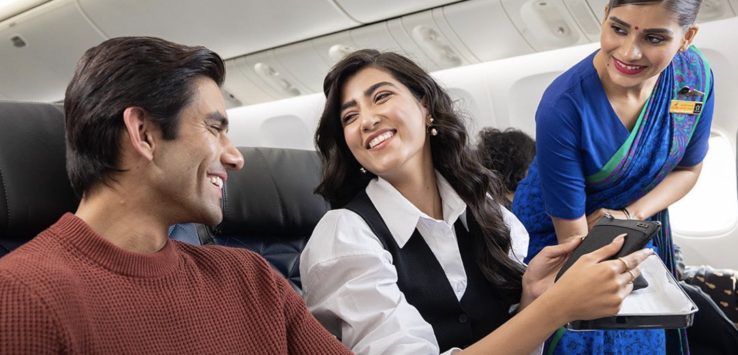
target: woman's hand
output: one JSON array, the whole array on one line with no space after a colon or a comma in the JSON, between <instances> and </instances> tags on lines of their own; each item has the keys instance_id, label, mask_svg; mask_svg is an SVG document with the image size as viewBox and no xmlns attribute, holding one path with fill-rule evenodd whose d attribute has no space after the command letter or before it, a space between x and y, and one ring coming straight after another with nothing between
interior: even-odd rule
<instances>
[{"instance_id":1,"label":"woman's hand","mask_svg":"<svg viewBox=\"0 0 738 355\"><path fill-rule=\"evenodd\" d=\"M624 298L632 291L634 279L640 275L639 265L654 252L650 249L644 249L614 260L605 260L621 250L624 240L624 234L616 238L613 242L593 252L584 255L577 260L543 297L550 297L555 299L554 303L561 306L559 310L566 321L594 319L617 314Z\"/></svg>"},{"instance_id":2,"label":"woman's hand","mask_svg":"<svg viewBox=\"0 0 738 355\"><path fill-rule=\"evenodd\" d=\"M521 309L529 304L554 284L554 278L566 260L579 245L583 239L575 238L568 242L553 246L548 246L544 248L531 260L523 277L522 285L523 289L521 300Z\"/></svg>"}]
</instances>

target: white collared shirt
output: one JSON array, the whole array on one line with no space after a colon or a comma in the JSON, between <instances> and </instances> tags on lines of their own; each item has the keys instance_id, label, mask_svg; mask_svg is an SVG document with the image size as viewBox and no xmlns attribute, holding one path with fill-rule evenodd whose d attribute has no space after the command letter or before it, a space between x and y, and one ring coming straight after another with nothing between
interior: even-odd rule
<instances>
[{"instance_id":1,"label":"white collared shirt","mask_svg":"<svg viewBox=\"0 0 738 355\"><path fill-rule=\"evenodd\" d=\"M439 354L439 347L431 325L425 321L415 307L409 304L397 284L397 272L390 253L384 249L378 238L359 215L346 209L336 209L328 212L317 225L301 256L300 269L305 301L313 315L330 331L341 338L342 342L358 354ZM442 267L459 300L466 290L467 279L455 235L454 224L459 217L466 228L466 205L444 178L436 172L438 187L443 206L443 220L434 219L419 210L388 182L380 178L371 181L365 190L400 248L404 246L417 228ZM512 246L510 257L522 263L528 248L528 235L522 224L512 213L502 207L504 220L511 232Z\"/></svg>"}]
</instances>

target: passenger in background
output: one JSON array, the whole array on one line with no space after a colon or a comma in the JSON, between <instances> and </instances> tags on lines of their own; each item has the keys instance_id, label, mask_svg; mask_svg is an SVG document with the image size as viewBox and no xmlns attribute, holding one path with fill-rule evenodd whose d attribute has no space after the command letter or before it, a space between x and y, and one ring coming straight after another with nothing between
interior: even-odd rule
<instances>
[{"instance_id":1,"label":"passenger in background","mask_svg":"<svg viewBox=\"0 0 738 355\"><path fill-rule=\"evenodd\" d=\"M187 47L151 37L112 38L85 52L68 87L64 102L67 151L67 171L74 189L82 198L75 214L68 213L34 239L0 259L0 354L245 354L250 353L339 354L350 353L312 317L297 293L261 257L243 249L193 246L167 239L168 226L178 223L218 224L223 216L221 204L223 182L227 179L227 170L243 168L243 157L228 138L228 121L220 88L225 76L223 60L215 53L203 47Z\"/></svg>"},{"instance_id":2,"label":"passenger in background","mask_svg":"<svg viewBox=\"0 0 738 355\"><path fill-rule=\"evenodd\" d=\"M626 262L602 260L621 249L622 238L580 260L554 285L552 279L579 240L545 249L525 268L521 261L527 247L527 233L513 214L495 202L504 198L500 181L479 163L467 142L467 130L453 110L451 98L429 75L411 61L397 54L362 49L341 60L328 74L323 84L327 101L316 134L316 144L323 160L323 178L317 189L336 209L327 213L318 224L301 256L300 267L306 302L314 315L352 350L361 354L434 354L466 348L463 353L498 354L519 354L533 352L554 330L570 320L595 318L616 313L623 299L632 289L631 281L638 273L637 265L653 252L647 249L629 255Z\"/></svg>"},{"instance_id":3,"label":"passenger in background","mask_svg":"<svg viewBox=\"0 0 738 355\"><path fill-rule=\"evenodd\" d=\"M476 151L483 165L488 169L496 173L502 182L505 189L504 194L505 198L501 202L506 209L511 209L514 194L520 181L526 176L528 168L535 156L535 141L526 133L511 127L503 131L493 128L486 128L480 131Z\"/></svg>"},{"instance_id":4,"label":"passenger in background","mask_svg":"<svg viewBox=\"0 0 738 355\"><path fill-rule=\"evenodd\" d=\"M707 150L714 105L713 76L704 56L691 44L698 31L695 21L701 0L609 0L601 29L600 48L556 79L544 93L536 113L537 156L526 177L519 185L513 204L513 211L521 220L530 234L529 259L546 246L561 243L584 236L595 222L606 213L621 219L648 219L661 221L663 227L654 240L653 245L668 268L674 272L673 247L667 207L684 196L696 184ZM557 334L556 353L582 354L606 352L616 354L660 353L679 354L687 350L684 331L668 331L665 343L663 330L627 330L602 332L575 332Z\"/></svg>"}]
</instances>

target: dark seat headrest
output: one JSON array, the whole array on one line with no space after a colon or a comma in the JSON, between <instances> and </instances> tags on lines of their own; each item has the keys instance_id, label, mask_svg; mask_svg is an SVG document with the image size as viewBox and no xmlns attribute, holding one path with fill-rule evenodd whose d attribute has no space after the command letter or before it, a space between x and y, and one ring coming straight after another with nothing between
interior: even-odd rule
<instances>
[{"instance_id":1,"label":"dark seat headrest","mask_svg":"<svg viewBox=\"0 0 738 355\"><path fill-rule=\"evenodd\" d=\"M0 101L0 247L10 250L29 240L56 221L65 212L75 210L78 200L69 183L65 165L65 145L64 118L61 109L51 104L7 102Z\"/></svg>"},{"instance_id":2,"label":"dark seat headrest","mask_svg":"<svg viewBox=\"0 0 738 355\"><path fill-rule=\"evenodd\" d=\"M246 163L242 170L231 172L225 185L223 202L224 208L224 217L222 223L216 228L216 234L261 235L268 235L274 238L284 238L288 239L311 234L314 227L329 208L328 203L320 196L312 192L319 183L321 162L316 152L304 150L273 148L239 147Z\"/></svg>"},{"instance_id":3,"label":"dark seat headrest","mask_svg":"<svg viewBox=\"0 0 738 355\"><path fill-rule=\"evenodd\" d=\"M316 224L329 208L329 204L320 196L313 193L320 180L321 163L317 153L313 151L273 148L250 148L238 147L245 159L245 166L242 170L230 173L223 193L224 217L222 223L216 227L212 237L214 243L226 246L246 248L261 254L272 266L286 277L297 290L301 287L299 272L299 257Z\"/></svg>"}]
</instances>

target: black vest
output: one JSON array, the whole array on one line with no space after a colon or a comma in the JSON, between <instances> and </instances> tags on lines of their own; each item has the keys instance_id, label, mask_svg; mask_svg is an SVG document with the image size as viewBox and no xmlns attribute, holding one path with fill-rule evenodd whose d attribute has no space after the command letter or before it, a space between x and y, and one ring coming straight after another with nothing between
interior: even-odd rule
<instances>
[{"instance_id":1,"label":"black vest","mask_svg":"<svg viewBox=\"0 0 738 355\"><path fill-rule=\"evenodd\" d=\"M440 264L417 229L402 249L399 247L380 215L364 190L344 207L361 216L379 239L383 246L393 256L393 262L398 274L398 285L408 302L416 308L425 320L432 325L441 353L453 347L465 348L487 335L510 318L509 310L511 303L505 301L483 275L474 258L476 252L473 237L464 227L460 219L455 224L456 235L467 278L467 288L461 300L457 300L455 293ZM467 223L472 231L479 230L471 213L467 213Z\"/></svg>"}]
</instances>

